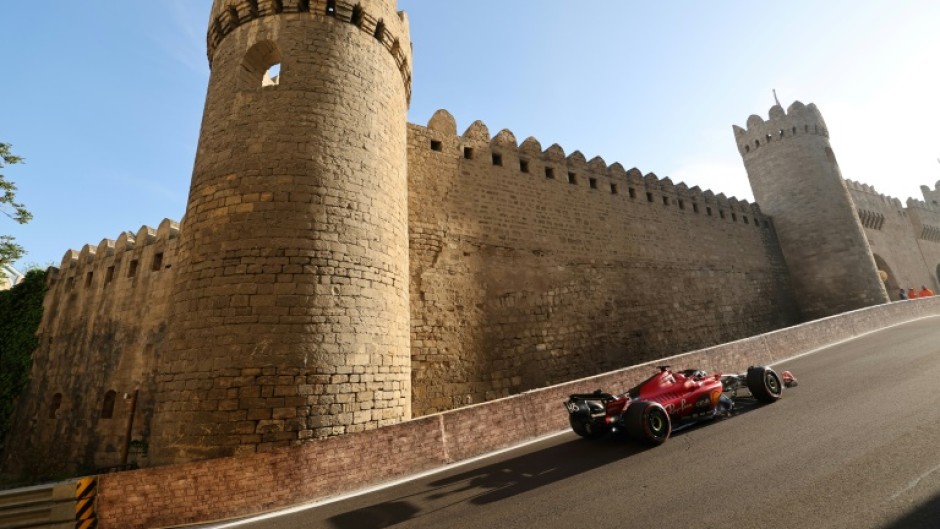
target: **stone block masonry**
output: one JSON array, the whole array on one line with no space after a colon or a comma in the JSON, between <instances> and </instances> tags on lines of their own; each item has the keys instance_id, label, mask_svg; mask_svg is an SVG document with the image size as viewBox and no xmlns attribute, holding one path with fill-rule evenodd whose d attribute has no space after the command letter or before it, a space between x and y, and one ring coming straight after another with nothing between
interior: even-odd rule
<instances>
[{"instance_id":1,"label":"stone block masonry","mask_svg":"<svg viewBox=\"0 0 940 529\"><path fill-rule=\"evenodd\" d=\"M44 476L118 466L125 462L145 466L149 463L144 445L149 438L155 385L153 370L165 344L167 306L176 265L179 224L165 219L156 230L145 225L135 234L124 232L116 238L66 253L59 268L50 273L42 320L38 332L40 345L33 357L29 384L13 416L14 432L4 453L3 466L8 472Z\"/></svg>"},{"instance_id":2,"label":"stone block masonry","mask_svg":"<svg viewBox=\"0 0 940 529\"><path fill-rule=\"evenodd\" d=\"M440 110L425 127L409 125L409 227L410 231L413 409L418 415L481 402L686 350L730 341L796 323L798 316L771 220L755 205L623 167L597 158L587 161L579 151L567 156L558 144L545 149L532 137L518 145L513 133L503 130L492 139L486 126L478 121L459 137L451 114Z\"/></svg>"},{"instance_id":3,"label":"stone block masonry","mask_svg":"<svg viewBox=\"0 0 940 529\"><path fill-rule=\"evenodd\" d=\"M407 21L394 10L395 1L317 2L284 6L229 0L216 0L210 34L211 77L184 229L180 239L180 264L173 290L167 351L158 363L151 457L159 464L262 451L306 440L378 428L411 417L408 285L407 181L405 160L410 48ZM269 81L268 68L281 64L277 82Z\"/></svg>"},{"instance_id":4,"label":"stone block masonry","mask_svg":"<svg viewBox=\"0 0 940 529\"><path fill-rule=\"evenodd\" d=\"M827 128L820 112L813 104L805 105L797 100L785 112L779 104L772 107L767 121L754 114L747 119L747 130L734 126L735 138L756 198L766 212L774 218L781 249L790 271L795 298L805 319L812 319L890 301L856 210L853 204L829 141Z\"/></svg>"}]
</instances>

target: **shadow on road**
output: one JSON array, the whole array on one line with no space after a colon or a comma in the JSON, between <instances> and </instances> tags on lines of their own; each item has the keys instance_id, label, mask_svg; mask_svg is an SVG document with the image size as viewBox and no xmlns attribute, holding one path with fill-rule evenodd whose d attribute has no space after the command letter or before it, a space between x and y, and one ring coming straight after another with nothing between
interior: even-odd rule
<instances>
[{"instance_id":1,"label":"shadow on road","mask_svg":"<svg viewBox=\"0 0 940 529\"><path fill-rule=\"evenodd\" d=\"M937 529L940 525L940 494L937 494L928 501L914 509L902 518L889 525L884 526L882 529Z\"/></svg>"},{"instance_id":2,"label":"shadow on road","mask_svg":"<svg viewBox=\"0 0 940 529\"><path fill-rule=\"evenodd\" d=\"M643 451L647 448L617 436L609 436L596 442L577 439L530 454L428 483L424 491L405 497L334 516L329 522L337 529L382 529L461 502L467 502L479 505L499 501L625 458Z\"/></svg>"},{"instance_id":3,"label":"shadow on road","mask_svg":"<svg viewBox=\"0 0 940 529\"><path fill-rule=\"evenodd\" d=\"M529 454L450 476L427 483L422 491L331 517L328 522L336 529L382 529L444 509L463 502L475 505L485 505L512 497L630 457L650 448L619 435L614 435L593 441L576 439ZM746 413L756 408L756 404L746 404L735 410L735 415ZM707 427L708 422L674 433L672 437L678 437L694 429Z\"/></svg>"}]
</instances>

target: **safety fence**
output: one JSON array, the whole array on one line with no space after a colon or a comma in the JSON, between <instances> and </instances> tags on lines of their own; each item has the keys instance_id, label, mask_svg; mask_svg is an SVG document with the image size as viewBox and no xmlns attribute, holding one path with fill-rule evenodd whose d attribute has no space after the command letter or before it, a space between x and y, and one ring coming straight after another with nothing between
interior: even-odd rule
<instances>
[{"instance_id":1,"label":"safety fence","mask_svg":"<svg viewBox=\"0 0 940 529\"><path fill-rule=\"evenodd\" d=\"M18 529L22 528L51 529L95 529L99 526L96 509L98 477L87 477L63 482L5 491L0 491L0 529Z\"/></svg>"}]
</instances>

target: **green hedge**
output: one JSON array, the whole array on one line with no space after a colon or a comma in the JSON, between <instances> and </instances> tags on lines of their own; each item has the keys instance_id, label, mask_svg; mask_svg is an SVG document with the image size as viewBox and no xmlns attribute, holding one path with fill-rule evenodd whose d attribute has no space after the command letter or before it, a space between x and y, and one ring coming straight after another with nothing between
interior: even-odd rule
<instances>
[{"instance_id":1,"label":"green hedge","mask_svg":"<svg viewBox=\"0 0 940 529\"><path fill-rule=\"evenodd\" d=\"M33 354L39 344L36 333L42 317L46 278L46 271L32 270L26 274L24 281L10 290L0 292L0 452L2 452L13 410L13 401L25 387L28 380Z\"/></svg>"}]
</instances>

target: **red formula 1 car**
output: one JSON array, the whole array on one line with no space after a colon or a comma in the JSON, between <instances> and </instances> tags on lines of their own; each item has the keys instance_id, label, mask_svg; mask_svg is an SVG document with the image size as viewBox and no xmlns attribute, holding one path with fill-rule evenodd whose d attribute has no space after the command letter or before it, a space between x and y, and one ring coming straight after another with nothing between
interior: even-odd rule
<instances>
[{"instance_id":1,"label":"red formula 1 car","mask_svg":"<svg viewBox=\"0 0 940 529\"><path fill-rule=\"evenodd\" d=\"M750 367L745 374L709 374L700 370L673 371L663 365L658 373L621 395L612 395L599 390L589 394L573 394L565 403L573 431L584 438L596 438L615 431L624 431L633 438L654 445L663 444L673 431L700 421L731 413L740 390L746 390L750 397L762 403L771 403L780 398L784 387L795 387L798 383L791 373L785 370L780 376L769 367Z\"/></svg>"}]
</instances>

